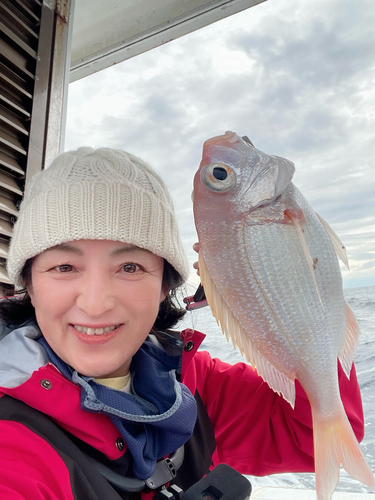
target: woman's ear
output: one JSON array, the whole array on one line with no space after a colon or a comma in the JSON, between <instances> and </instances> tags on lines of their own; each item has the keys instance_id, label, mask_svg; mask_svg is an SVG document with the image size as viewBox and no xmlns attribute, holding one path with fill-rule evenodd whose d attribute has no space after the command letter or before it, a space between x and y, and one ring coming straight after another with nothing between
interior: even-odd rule
<instances>
[{"instance_id":1,"label":"woman's ear","mask_svg":"<svg viewBox=\"0 0 375 500\"><path fill-rule=\"evenodd\" d=\"M164 301L168 294L170 290L171 289L167 286L162 286L161 288L160 299L160 303L162 303Z\"/></svg>"},{"instance_id":2,"label":"woman's ear","mask_svg":"<svg viewBox=\"0 0 375 500\"><path fill-rule=\"evenodd\" d=\"M32 287L28 287L27 290L27 294L29 295L31 304L34 308L35 307L33 301L33 296Z\"/></svg>"}]
</instances>

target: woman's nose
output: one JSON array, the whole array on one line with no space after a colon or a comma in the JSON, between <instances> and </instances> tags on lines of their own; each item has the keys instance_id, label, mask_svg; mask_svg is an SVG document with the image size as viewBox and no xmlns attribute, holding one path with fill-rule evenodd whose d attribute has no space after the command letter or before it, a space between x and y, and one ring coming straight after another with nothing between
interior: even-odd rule
<instances>
[{"instance_id":1,"label":"woman's nose","mask_svg":"<svg viewBox=\"0 0 375 500\"><path fill-rule=\"evenodd\" d=\"M91 317L98 317L114 309L116 301L110 279L102 275L98 274L99 275L91 275L86 277L86 279L82 280L80 288L77 296L76 303L77 307Z\"/></svg>"}]
</instances>

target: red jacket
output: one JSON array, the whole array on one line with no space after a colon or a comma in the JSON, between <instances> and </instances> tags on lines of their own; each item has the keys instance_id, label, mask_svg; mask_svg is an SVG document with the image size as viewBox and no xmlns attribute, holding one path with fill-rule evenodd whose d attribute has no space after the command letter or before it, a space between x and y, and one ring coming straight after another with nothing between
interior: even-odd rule
<instances>
[{"instance_id":1,"label":"red jacket","mask_svg":"<svg viewBox=\"0 0 375 500\"><path fill-rule=\"evenodd\" d=\"M1 500L106 500L123 498L115 492L110 496L97 472L89 464L82 480L76 481L76 469L83 469L69 455L78 443L94 448L107 457L108 463L120 461L126 452L119 444L119 432L106 415L82 411L80 404L80 387L67 380L52 364L48 363L32 373L26 381L13 388L0 388L0 496ZM185 330L182 334L185 341L181 373L182 381L203 403L207 414L198 411L198 419L201 423L201 430L195 433L196 446L192 446L182 468L190 471L199 461L194 450L205 447L205 440L209 439L208 417L212 424L217 445L212 455L212 466L227 463L242 473L250 475L265 475L284 472L313 472L313 443L310 405L301 386L296 381L296 402L294 411L283 398L274 393L249 365L242 363L231 365L210 357L209 352L196 352L205 336L197 331ZM339 367L339 384L345 409L358 440L363 439L364 427L361 398L354 367L349 381ZM42 427L36 428L35 414L45 419ZM54 442L60 432L65 444L60 448ZM155 493L142 493L138 498L151 499ZM189 480L182 484L189 485Z\"/></svg>"}]
</instances>

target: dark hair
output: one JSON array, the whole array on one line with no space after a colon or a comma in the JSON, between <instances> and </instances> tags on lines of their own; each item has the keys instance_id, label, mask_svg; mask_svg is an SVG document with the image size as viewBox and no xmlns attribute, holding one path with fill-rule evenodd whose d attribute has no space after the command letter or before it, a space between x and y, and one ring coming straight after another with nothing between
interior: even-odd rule
<instances>
[{"instance_id":1,"label":"dark hair","mask_svg":"<svg viewBox=\"0 0 375 500\"><path fill-rule=\"evenodd\" d=\"M0 319L9 327L23 324L26 321L30 319L35 319L35 310L31 302L31 300L27 290L31 285L32 281L31 276L31 271L33 259L28 259L25 263L21 271L20 276L22 282L24 286L24 288L18 290L10 296L5 297L0 303Z\"/></svg>"},{"instance_id":2,"label":"dark hair","mask_svg":"<svg viewBox=\"0 0 375 500\"><path fill-rule=\"evenodd\" d=\"M177 289L183 284L183 280L181 276L168 261L164 260L164 268L162 282L162 286L169 289L167 296L160 305L158 315L151 331L158 337L158 332L172 328L185 314L186 310L179 305L176 295ZM32 285L32 281L31 272L33 259L29 259L25 262L20 275L24 288L18 290L16 295L6 298L0 302L0 317L6 324L10 326L23 323L29 319L35 319L35 310L31 302L30 296L28 292Z\"/></svg>"},{"instance_id":3,"label":"dark hair","mask_svg":"<svg viewBox=\"0 0 375 500\"><path fill-rule=\"evenodd\" d=\"M164 266L162 282L162 286L170 290L169 291L165 299L160 305L158 315L154 324L153 329L160 330L165 330L171 328L176 325L179 320L185 315L186 309L180 307L176 295L177 291L183 284L183 280L181 276L168 261L164 260Z\"/></svg>"}]
</instances>

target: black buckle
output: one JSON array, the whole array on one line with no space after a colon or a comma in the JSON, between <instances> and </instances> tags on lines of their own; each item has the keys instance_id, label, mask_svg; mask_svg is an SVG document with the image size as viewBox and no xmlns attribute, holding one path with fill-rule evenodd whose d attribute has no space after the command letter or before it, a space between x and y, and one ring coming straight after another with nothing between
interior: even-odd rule
<instances>
[{"instance_id":1,"label":"black buckle","mask_svg":"<svg viewBox=\"0 0 375 500\"><path fill-rule=\"evenodd\" d=\"M98 471L104 476L107 481L117 489L128 492L138 492L143 490L146 485L151 489L157 489L173 479L176 475L177 471L183 463L184 457L184 446L182 446L173 453L170 457L157 462L154 474L145 481L137 478L127 477L115 472L108 467L88 455L85 456L93 463L94 463Z\"/></svg>"},{"instance_id":2,"label":"black buckle","mask_svg":"<svg viewBox=\"0 0 375 500\"><path fill-rule=\"evenodd\" d=\"M177 472L173 463L169 458L164 459L164 460L157 462L155 470L152 476L145 481L146 486L152 489L156 489L170 481L176 477L176 472Z\"/></svg>"},{"instance_id":3,"label":"black buckle","mask_svg":"<svg viewBox=\"0 0 375 500\"><path fill-rule=\"evenodd\" d=\"M146 486L152 489L156 489L162 486L170 481L176 477L177 470L178 470L182 463L184 458L184 446L181 446L175 453L168 457L156 463L156 467L154 472L152 476L145 481Z\"/></svg>"}]
</instances>

